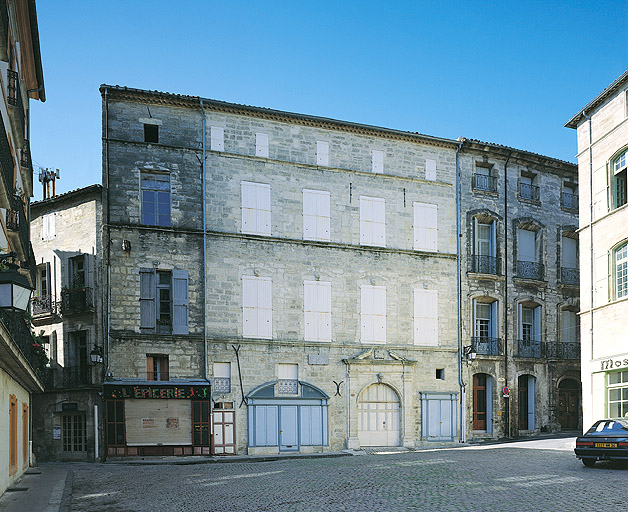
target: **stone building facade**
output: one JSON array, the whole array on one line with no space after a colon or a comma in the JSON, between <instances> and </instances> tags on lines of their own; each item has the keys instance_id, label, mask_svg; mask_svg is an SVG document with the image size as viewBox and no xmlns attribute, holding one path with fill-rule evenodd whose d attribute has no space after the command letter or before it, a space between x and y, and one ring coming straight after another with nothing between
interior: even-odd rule
<instances>
[{"instance_id":1,"label":"stone building facade","mask_svg":"<svg viewBox=\"0 0 628 512\"><path fill-rule=\"evenodd\" d=\"M628 416L628 349L626 345L628 330L626 320L628 313L628 215L626 182L628 151L628 71L620 76L567 122L565 126L577 130L578 170L582 189L580 195L580 256L582 275L580 320L583 337L582 364L583 408L583 426L586 430L598 419Z\"/></svg>"},{"instance_id":2,"label":"stone building facade","mask_svg":"<svg viewBox=\"0 0 628 512\"><path fill-rule=\"evenodd\" d=\"M462 272L461 313L463 356L463 378L466 395L465 423L468 439L529 435L543 431L574 430L580 428L579 337L577 315L579 308L579 288L577 250L578 206L577 202L578 182L575 165L540 155L475 140L465 140L460 152L461 244L460 262Z\"/></svg>"},{"instance_id":3,"label":"stone building facade","mask_svg":"<svg viewBox=\"0 0 628 512\"><path fill-rule=\"evenodd\" d=\"M36 286L31 302L32 324L48 355L49 364L42 375L45 391L33 396L33 430L35 434L34 452L38 460L97 460L102 446L99 430L102 411L99 394L103 378L102 249L101 245L102 197L102 185L93 185L33 203L32 208L31 238L36 259Z\"/></svg>"}]
</instances>

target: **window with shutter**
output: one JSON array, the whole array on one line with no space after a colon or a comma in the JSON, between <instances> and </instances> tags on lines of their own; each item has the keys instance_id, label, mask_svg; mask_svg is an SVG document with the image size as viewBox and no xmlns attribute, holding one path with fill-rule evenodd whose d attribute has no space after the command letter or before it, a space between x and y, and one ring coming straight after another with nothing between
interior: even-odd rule
<instances>
[{"instance_id":1,"label":"window with shutter","mask_svg":"<svg viewBox=\"0 0 628 512\"><path fill-rule=\"evenodd\" d=\"M536 260L536 246L535 248L536 232L524 229L518 229L518 261L535 262Z\"/></svg>"},{"instance_id":2,"label":"window with shutter","mask_svg":"<svg viewBox=\"0 0 628 512\"><path fill-rule=\"evenodd\" d=\"M224 151L224 127L218 127L212 126L210 129L210 146L212 151Z\"/></svg>"},{"instance_id":3,"label":"window with shutter","mask_svg":"<svg viewBox=\"0 0 628 512\"><path fill-rule=\"evenodd\" d=\"M436 252L438 249L437 236L438 230L437 225L438 209L437 205L424 203L413 202L414 224L414 249L419 250Z\"/></svg>"},{"instance_id":4,"label":"window with shutter","mask_svg":"<svg viewBox=\"0 0 628 512\"><path fill-rule=\"evenodd\" d=\"M385 200L381 198L362 196L360 198L360 244L365 245L386 247L385 210Z\"/></svg>"},{"instance_id":5,"label":"window with shutter","mask_svg":"<svg viewBox=\"0 0 628 512\"><path fill-rule=\"evenodd\" d=\"M55 236L55 212L46 214L42 217L42 240L52 240Z\"/></svg>"},{"instance_id":6,"label":"window with shutter","mask_svg":"<svg viewBox=\"0 0 628 512\"><path fill-rule=\"evenodd\" d=\"M213 365L213 372L214 376L213 383L213 392L218 394L223 393L231 393L231 362L215 362Z\"/></svg>"},{"instance_id":7,"label":"window with shutter","mask_svg":"<svg viewBox=\"0 0 628 512\"><path fill-rule=\"evenodd\" d=\"M436 161L432 159L426 159L425 166L425 179L428 180L432 181L436 180Z\"/></svg>"},{"instance_id":8,"label":"window with shutter","mask_svg":"<svg viewBox=\"0 0 628 512\"><path fill-rule=\"evenodd\" d=\"M268 134L256 133L256 156L260 157L269 158L269 143Z\"/></svg>"},{"instance_id":9,"label":"window with shutter","mask_svg":"<svg viewBox=\"0 0 628 512\"><path fill-rule=\"evenodd\" d=\"M304 304L305 338L306 341L331 341L331 283L327 282L313 281L304 281Z\"/></svg>"},{"instance_id":10,"label":"window with shutter","mask_svg":"<svg viewBox=\"0 0 628 512\"><path fill-rule=\"evenodd\" d=\"M242 280L243 286L243 336L246 337L272 339L272 283L271 278L265 277L243 276Z\"/></svg>"},{"instance_id":11,"label":"window with shutter","mask_svg":"<svg viewBox=\"0 0 628 512\"><path fill-rule=\"evenodd\" d=\"M172 334L189 334L189 324L188 319L189 315L188 311L189 307L188 300L188 272L184 270L172 270Z\"/></svg>"},{"instance_id":12,"label":"window with shutter","mask_svg":"<svg viewBox=\"0 0 628 512\"><path fill-rule=\"evenodd\" d=\"M419 288L414 288L414 341L415 345L438 346L438 291Z\"/></svg>"},{"instance_id":13,"label":"window with shutter","mask_svg":"<svg viewBox=\"0 0 628 512\"><path fill-rule=\"evenodd\" d=\"M372 150L372 173L383 173L384 155L383 150Z\"/></svg>"},{"instance_id":14,"label":"window with shutter","mask_svg":"<svg viewBox=\"0 0 628 512\"><path fill-rule=\"evenodd\" d=\"M329 166L329 142L323 141L316 141L316 147L317 165L322 166Z\"/></svg>"},{"instance_id":15,"label":"window with shutter","mask_svg":"<svg viewBox=\"0 0 628 512\"><path fill-rule=\"evenodd\" d=\"M613 263L615 292L615 298L618 299L628 296L628 243L625 243L613 251ZM600 263L601 268L598 274L603 276L605 264ZM597 278L601 280L601 277Z\"/></svg>"},{"instance_id":16,"label":"window with shutter","mask_svg":"<svg viewBox=\"0 0 628 512\"><path fill-rule=\"evenodd\" d=\"M317 240L330 241L330 193L326 191L303 189L303 238L309 240Z\"/></svg>"},{"instance_id":17,"label":"window with shutter","mask_svg":"<svg viewBox=\"0 0 628 512\"><path fill-rule=\"evenodd\" d=\"M278 364L278 394L298 394L298 364Z\"/></svg>"},{"instance_id":18,"label":"window with shutter","mask_svg":"<svg viewBox=\"0 0 628 512\"><path fill-rule=\"evenodd\" d=\"M270 185L243 181L241 182L242 218L242 232L251 234L266 235L271 235L271 218Z\"/></svg>"},{"instance_id":19,"label":"window with shutter","mask_svg":"<svg viewBox=\"0 0 628 512\"><path fill-rule=\"evenodd\" d=\"M361 341L373 343L386 343L386 286L361 285Z\"/></svg>"},{"instance_id":20,"label":"window with shutter","mask_svg":"<svg viewBox=\"0 0 628 512\"><path fill-rule=\"evenodd\" d=\"M157 333L170 334L189 334L189 304L188 271L182 270L163 271L149 268L140 268L140 328L152 330Z\"/></svg>"}]
</instances>

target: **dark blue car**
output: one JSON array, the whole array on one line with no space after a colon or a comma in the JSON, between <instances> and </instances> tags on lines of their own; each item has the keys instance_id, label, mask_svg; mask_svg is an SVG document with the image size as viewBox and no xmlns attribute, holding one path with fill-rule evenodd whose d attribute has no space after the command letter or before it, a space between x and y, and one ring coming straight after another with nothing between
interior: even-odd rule
<instances>
[{"instance_id":1,"label":"dark blue car","mask_svg":"<svg viewBox=\"0 0 628 512\"><path fill-rule=\"evenodd\" d=\"M606 419L598 421L582 436L579 436L576 440L575 453L577 458L581 459L584 465L588 467L593 467L598 460L628 460L628 419L619 418L621 419Z\"/></svg>"}]
</instances>

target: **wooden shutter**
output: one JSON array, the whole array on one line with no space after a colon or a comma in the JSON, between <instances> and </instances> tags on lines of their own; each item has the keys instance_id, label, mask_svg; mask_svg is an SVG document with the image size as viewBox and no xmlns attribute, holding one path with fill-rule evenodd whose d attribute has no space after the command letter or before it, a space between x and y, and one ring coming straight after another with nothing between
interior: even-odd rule
<instances>
[{"instance_id":1,"label":"wooden shutter","mask_svg":"<svg viewBox=\"0 0 628 512\"><path fill-rule=\"evenodd\" d=\"M172 275L173 291L172 289L173 311L173 334L189 334L189 311L188 286L188 271L182 270L173 270Z\"/></svg>"},{"instance_id":2,"label":"wooden shutter","mask_svg":"<svg viewBox=\"0 0 628 512\"><path fill-rule=\"evenodd\" d=\"M522 303L518 304L518 340L522 340L523 338L523 308Z\"/></svg>"},{"instance_id":3,"label":"wooden shutter","mask_svg":"<svg viewBox=\"0 0 628 512\"><path fill-rule=\"evenodd\" d=\"M493 338L498 338L498 302L497 300L491 303L491 329L490 336Z\"/></svg>"},{"instance_id":4,"label":"wooden shutter","mask_svg":"<svg viewBox=\"0 0 628 512\"><path fill-rule=\"evenodd\" d=\"M155 295L156 291L155 270L147 268L140 268L140 328L154 329L156 325L156 316Z\"/></svg>"},{"instance_id":5,"label":"wooden shutter","mask_svg":"<svg viewBox=\"0 0 628 512\"><path fill-rule=\"evenodd\" d=\"M373 335L374 327L373 322L374 300L372 287L367 285L361 285L361 300L360 304L361 316L361 341L372 341L374 336Z\"/></svg>"},{"instance_id":6,"label":"wooden shutter","mask_svg":"<svg viewBox=\"0 0 628 512\"><path fill-rule=\"evenodd\" d=\"M258 331L258 325L256 308L257 306L257 285L256 278L251 276L243 276L242 281L242 292L243 314L243 336L248 337L255 337Z\"/></svg>"},{"instance_id":7,"label":"wooden shutter","mask_svg":"<svg viewBox=\"0 0 628 512\"><path fill-rule=\"evenodd\" d=\"M437 241L437 215L438 209L437 205L424 203L414 203L414 210L415 250L436 251L438 246Z\"/></svg>"},{"instance_id":8,"label":"wooden shutter","mask_svg":"<svg viewBox=\"0 0 628 512\"><path fill-rule=\"evenodd\" d=\"M270 185L266 184L256 184L256 196L257 218L256 225L257 223L257 234L271 235L271 213L270 190Z\"/></svg>"},{"instance_id":9,"label":"wooden shutter","mask_svg":"<svg viewBox=\"0 0 628 512\"><path fill-rule=\"evenodd\" d=\"M438 346L438 290L428 290L420 288L415 288L414 293L414 316L415 330L414 343L417 345ZM475 314L476 306L475 300L473 303Z\"/></svg>"},{"instance_id":10,"label":"wooden shutter","mask_svg":"<svg viewBox=\"0 0 628 512\"><path fill-rule=\"evenodd\" d=\"M329 142L323 141L317 141L316 144L317 161L317 165L322 166L329 166Z\"/></svg>"},{"instance_id":11,"label":"wooden shutter","mask_svg":"<svg viewBox=\"0 0 628 512\"><path fill-rule=\"evenodd\" d=\"M533 311L534 332L533 337L533 341L541 341L542 334L541 315L541 306L536 306Z\"/></svg>"},{"instance_id":12,"label":"wooden shutter","mask_svg":"<svg viewBox=\"0 0 628 512\"><path fill-rule=\"evenodd\" d=\"M147 370L146 374L147 376L147 380L151 381L154 380L155 375L154 370L154 361L153 356L147 355Z\"/></svg>"},{"instance_id":13,"label":"wooden shutter","mask_svg":"<svg viewBox=\"0 0 628 512\"><path fill-rule=\"evenodd\" d=\"M523 229L518 229L518 260L520 261L535 262L536 260L535 243L536 233L532 231Z\"/></svg>"},{"instance_id":14,"label":"wooden shutter","mask_svg":"<svg viewBox=\"0 0 628 512\"><path fill-rule=\"evenodd\" d=\"M372 172L377 173L383 173L383 164L384 156L383 151L379 150L372 150Z\"/></svg>"},{"instance_id":15,"label":"wooden shutter","mask_svg":"<svg viewBox=\"0 0 628 512\"><path fill-rule=\"evenodd\" d=\"M562 267L574 269L577 268L576 245L576 240L568 237L562 236L562 242L563 256Z\"/></svg>"},{"instance_id":16,"label":"wooden shutter","mask_svg":"<svg viewBox=\"0 0 628 512\"><path fill-rule=\"evenodd\" d=\"M211 151L224 151L224 128L220 127L216 127L212 126L210 129L211 145Z\"/></svg>"},{"instance_id":17,"label":"wooden shutter","mask_svg":"<svg viewBox=\"0 0 628 512\"><path fill-rule=\"evenodd\" d=\"M268 158L269 154L269 149L268 134L256 133L256 156L261 157Z\"/></svg>"},{"instance_id":18,"label":"wooden shutter","mask_svg":"<svg viewBox=\"0 0 628 512\"><path fill-rule=\"evenodd\" d=\"M431 181L436 180L436 161L432 159L426 159L425 164L425 179Z\"/></svg>"}]
</instances>

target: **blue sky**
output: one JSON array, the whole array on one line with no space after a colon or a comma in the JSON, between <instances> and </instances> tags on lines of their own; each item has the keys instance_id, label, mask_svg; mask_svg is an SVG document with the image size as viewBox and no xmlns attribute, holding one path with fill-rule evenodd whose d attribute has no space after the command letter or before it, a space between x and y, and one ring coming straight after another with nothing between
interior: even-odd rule
<instances>
[{"instance_id":1,"label":"blue sky","mask_svg":"<svg viewBox=\"0 0 628 512\"><path fill-rule=\"evenodd\" d=\"M37 8L47 102L31 101L31 145L36 177L38 166L60 168L59 193L101 181L101 102L98 86L103 83L200 96L423 133L447 138L468 137L502 144L572 161L576 152L575 132L562 125L628 67L628 1L495 1L491 2L433 1L214 1L116 0L100 1L38 0ZM35 180L35 199L41 199L41 185Z\"/></svg>"}]
</instances>

